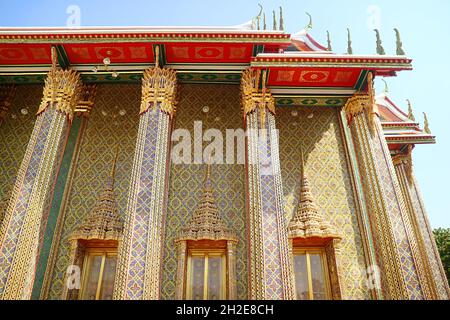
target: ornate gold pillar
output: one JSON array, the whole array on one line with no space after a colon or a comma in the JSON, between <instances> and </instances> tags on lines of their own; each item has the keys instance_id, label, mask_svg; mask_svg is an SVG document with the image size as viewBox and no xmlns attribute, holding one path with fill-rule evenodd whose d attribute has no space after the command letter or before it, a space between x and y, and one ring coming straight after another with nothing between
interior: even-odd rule
<instances>
[{"instance_id":1,"label":"ornate gold pillar","mask_svg":"<svg viewBox=\"0 0 450 320\"><path fill-rule=\"evenodd\" d=\"M55 58L53 65L46 79L42 101L38 111L36 121L22 162L17 175L15 183L0 230L0 299L29 299L31 295L37 260L41 242L40 235L46 224L45 217L49 207L54 186L74 111L78 98L81 83L79 74L72 70L57 70Z\"/></svg>"},{"instance_id":2,"label":"ornate gold pillar","mask_svg":"<svg viewBox=\"0 0 450 320\"><path fill-rule=\"evenodd\" d=\"M246 154L247 182L246 180L249 240L249 299L294 299L292 260L289 256L289 248L287 234L287 224L284 213L281 174L279 156L278 135L276 130L274 113L275 109L274 100L269 90L265 88L265 71L261 80L261 70L248 69L243 72L241 86L245 126L247 131Z\"/></svg>"},{"instance_id":3,"label":"ornate gold pillar","mask_svg":"<svg viewBox=\"0 0 450 320\"><path fill-rule=\"evenodd\" d=\"M177 87L176 72L170 69L160 68L157 63L156 67L144 71L142 86L142 93L139 125L126 213L123 241L119 246L118 267L114 292L114 299L159 299L160 293L161 263L162 242L167 199L168 170L170 162L169 155L171 124L175 109Z\"/></svg>"},{"instance_id":4,"label":"ornate gold pillar","mask_svg":"<svg viewBox=\"0 0 450 320\"><path fill-rule=\"evenodd\" d=\"M413 172L412 161L412 145L409 145L406 153L402 153L393 155L393 161L396 172L409 216L412 222L414 232L419 244L420 254L424 262L425 274L434 299L450 299L450 292L447 280L428 219L419 188Z\"/></svg>"},{"instance_id":5,"label":"ornate gold pillar","mask_svg":"<svg viewBox=\"0 0 450 320\"><path fill-rule=\"evenodd\" d=\"M356 156L363 185L363 189L376 249L378 266L380 271L382 290L386 299L423 299L432 298L424 272L423 264L407 211L405 206L403 197L384 135L375 108L372 75L369 72L367 93L357 93L349 99L344 108L347 118L355 148Z\"/></svg>"}]
</instances>

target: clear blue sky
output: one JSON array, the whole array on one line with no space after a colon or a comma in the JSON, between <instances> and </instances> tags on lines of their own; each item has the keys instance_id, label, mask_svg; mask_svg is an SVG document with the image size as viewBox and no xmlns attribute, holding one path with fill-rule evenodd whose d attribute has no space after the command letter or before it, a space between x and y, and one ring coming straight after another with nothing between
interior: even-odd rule
<instances>
[{"instance_id":1,"label":"clear blue sky","mask_svg":"<svg viewBox=\"0 0 450 320\"><path fill-rule=\"evenodd\" d=\"M418 145L414 151L414 169L421 188L432 227L450 227L450 194L447 188L450 181L450 172L448 168L450 153L450 104L445 96L450 93L450 83L448 79L450 72L449 54L450 50L450 1L444 0L418 1L414 0L378 1L347 0L335 1L324 0L258 1L231 0L215 1L211 0L157 1L132 0L124 1L111 0L31 1L22 1L0 0L0 26L65 26L69 15L65 12L70 5L78 5L81 11L81 26L128 26L132 25L193 26L233 25L244 23L257 14L259 2L263 5L267 16L271 18L271 11L283 5L286 29L291 33L301 30L307 23L306 11L312 15L314 27L310 33L320 42L325 43L326 30L330 30L334 52L341 53L346 52L346 27L351 28L354 54L371 54L375 52L375 38L371 26L379 21L383 44L387 54L395 54L395 39L393 27L399 28L407 55L414 59L414 71L401 72L398 77L387 79L391 98L406 110L405 99L409 98L412 102L417 120L423 121L422 111L427 112L433 134L437 135L437 145ZM379 93L383 88L383 84L378 80L377 87ZM272 25L269 18L268 25Z\"/></svg>"}]
</instances>

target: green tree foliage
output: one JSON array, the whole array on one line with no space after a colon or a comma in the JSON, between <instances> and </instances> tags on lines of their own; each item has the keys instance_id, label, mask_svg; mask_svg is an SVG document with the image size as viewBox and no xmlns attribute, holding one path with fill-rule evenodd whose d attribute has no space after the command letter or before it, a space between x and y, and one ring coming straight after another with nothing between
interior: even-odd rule
<instances>
[{"instance_id":1,"label":"green tree foliage","mask_svg":"<svg viewBox=\"0 0 450 320\"><path fill-rule=\"evenodd\" d=\"M434 235L437 245L439 253L441 257L442 263L448 280L450 285L450 228L438 228L433 230Z\"/></svg>"}]
</instances>

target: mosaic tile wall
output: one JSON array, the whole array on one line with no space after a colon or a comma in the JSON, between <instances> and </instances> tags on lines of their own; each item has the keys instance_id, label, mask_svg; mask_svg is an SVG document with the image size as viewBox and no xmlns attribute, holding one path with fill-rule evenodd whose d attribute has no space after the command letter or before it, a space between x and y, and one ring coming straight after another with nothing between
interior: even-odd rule
<instances>
[{"instance_id":1,"label":"mosaic tile wall","mask_svg":"<svg viewBox=\"0 0 450 320\"><path fill-rule=\"evenodd\" d=\"M168 211L166 221L166 237L164 241L163 274L162 290L161 295L162 299L175 299L176 254L174 240L181 228L187 223L198 204L202 191L202 186L205 170L203 165L193 164L172 164L170 174ZM242 128L243 123L240 102L239 85L204 85L186 84L181 86L180 99L175 118L175 128L182 128L189 129L193 138L193 126L195 120L203 120L203 130L210 128L216 128L225 133L225 129L231 129ZM220 164L212 166L212 179L215 190L215 195L221 216L238 238L236 261L237 295L238 299L247 299L247 252L245 223L246 219L245 206L245 173L243 164ZM209 106L210 111L206 117L202 110L205 105ZM204 142L204 146L210 144Z\"/></svg>"},{"instance_id":2,"label":"mosaic tile wall","mask_svg":"<svg viewBox=\"0 0 450 320\"><path fill-rule=\"evenodd\" d=\"M337 229L343 237L341 241L337 246L337 265L343 299L370 299L369 292L366 285L365 269L366 270L363 248L352 189L351 177L348 168L339 122L339 116L337 110L333 108L284 107L277 107L277 126L280 131L280 157L286 210L286 214L289 220L298 203L299 181L301 166L301 149L304 155L305 169L317 204L324 215ZM312 112L314 117L307 118Z\"/></svg>"},{"instance_id":3,"label":"mosaic tile wall","mask_svg":"<svg viewBox=\"0 0 450 320\"><path fill-rule=\"evenodd\" d=\"M8 198L13 187L17 172L21 163L33 129L36 118L36 113L42 97L43 87L40 85L22 85L17 87L10 111L4 120L0 122L0 201ZM22 114L21 109L26 109L27 114Z\"/></svg>"},{"instance_id":4,"label":"mosaic tile wall","mask_svg":"<svg viewBox=\"0 0 450 320\"><path fill-rule=\"evenodd\" d=\"M139 85L99 85L94 107L80 147L80 153L77 166L73 177L71 190L64 213L64 223L61 236L48 297L50 299L60 299L63 292L63 281L69 258L69 245L67 238L75 228L91 210L103 186L110 171L117 144L120 144L118 163L117 161L115 190L120 214L124 214L126 206L128 190L138 125L138 117L141 89Z\"/></svg>"}]
</instances>

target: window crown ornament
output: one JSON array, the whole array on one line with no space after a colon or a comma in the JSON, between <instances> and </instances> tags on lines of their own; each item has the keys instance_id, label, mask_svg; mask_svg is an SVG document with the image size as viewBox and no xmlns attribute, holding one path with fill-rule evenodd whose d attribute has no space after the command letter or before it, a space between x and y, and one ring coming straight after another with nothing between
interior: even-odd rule
<instances>
[{"instance_id":1,"label":"window crown ornament","mask_svg":"<svg viewBox=\"0 0 450 320\"><path fill-rule=\"evenodd\" d=\"M89 240L93 239L104 240L118 240L121 238L123 230L123 222L118 211L118 207L115 195L114 188L116 165L118 153L116 153L111 172L99 197L93 209L83 222L70 236L69 240Z\"/></svg>"},{"instance_id":2,"label":"window crown ornament","mask_svg":"<svg viewBox=\"0 0 450 320\"><path fill-rule=\"evenodd\" d=\"M223 240L237 242L236 236L229 231L225 223L220 216L214 195L214 191L211 179L211 165L209 162L206 166L206 170L203 187L203 194L199 205L195 211L190 221L187 225L181 232L179 236L176 240L176 242L191 240L195 241L202 240L210 240L214 241Z\"/></svg>"},{"instance_id":3,"label":"window crown ornament","mask_svg":"<svg viewBox=\"0 0 450 320\"><path fill-rule=\"evenodd\" d=\"M324 217L320 212L318 207L316 204L311 192L309 183L303 167L302 172L300 187L299 203L297 209L288 226L288 235L290 239L299 238L303 239L312 238L318 238L322 241L326 242L330 240L342 238L335 230L335 229Z\"/></svg>"}]
</instances>

